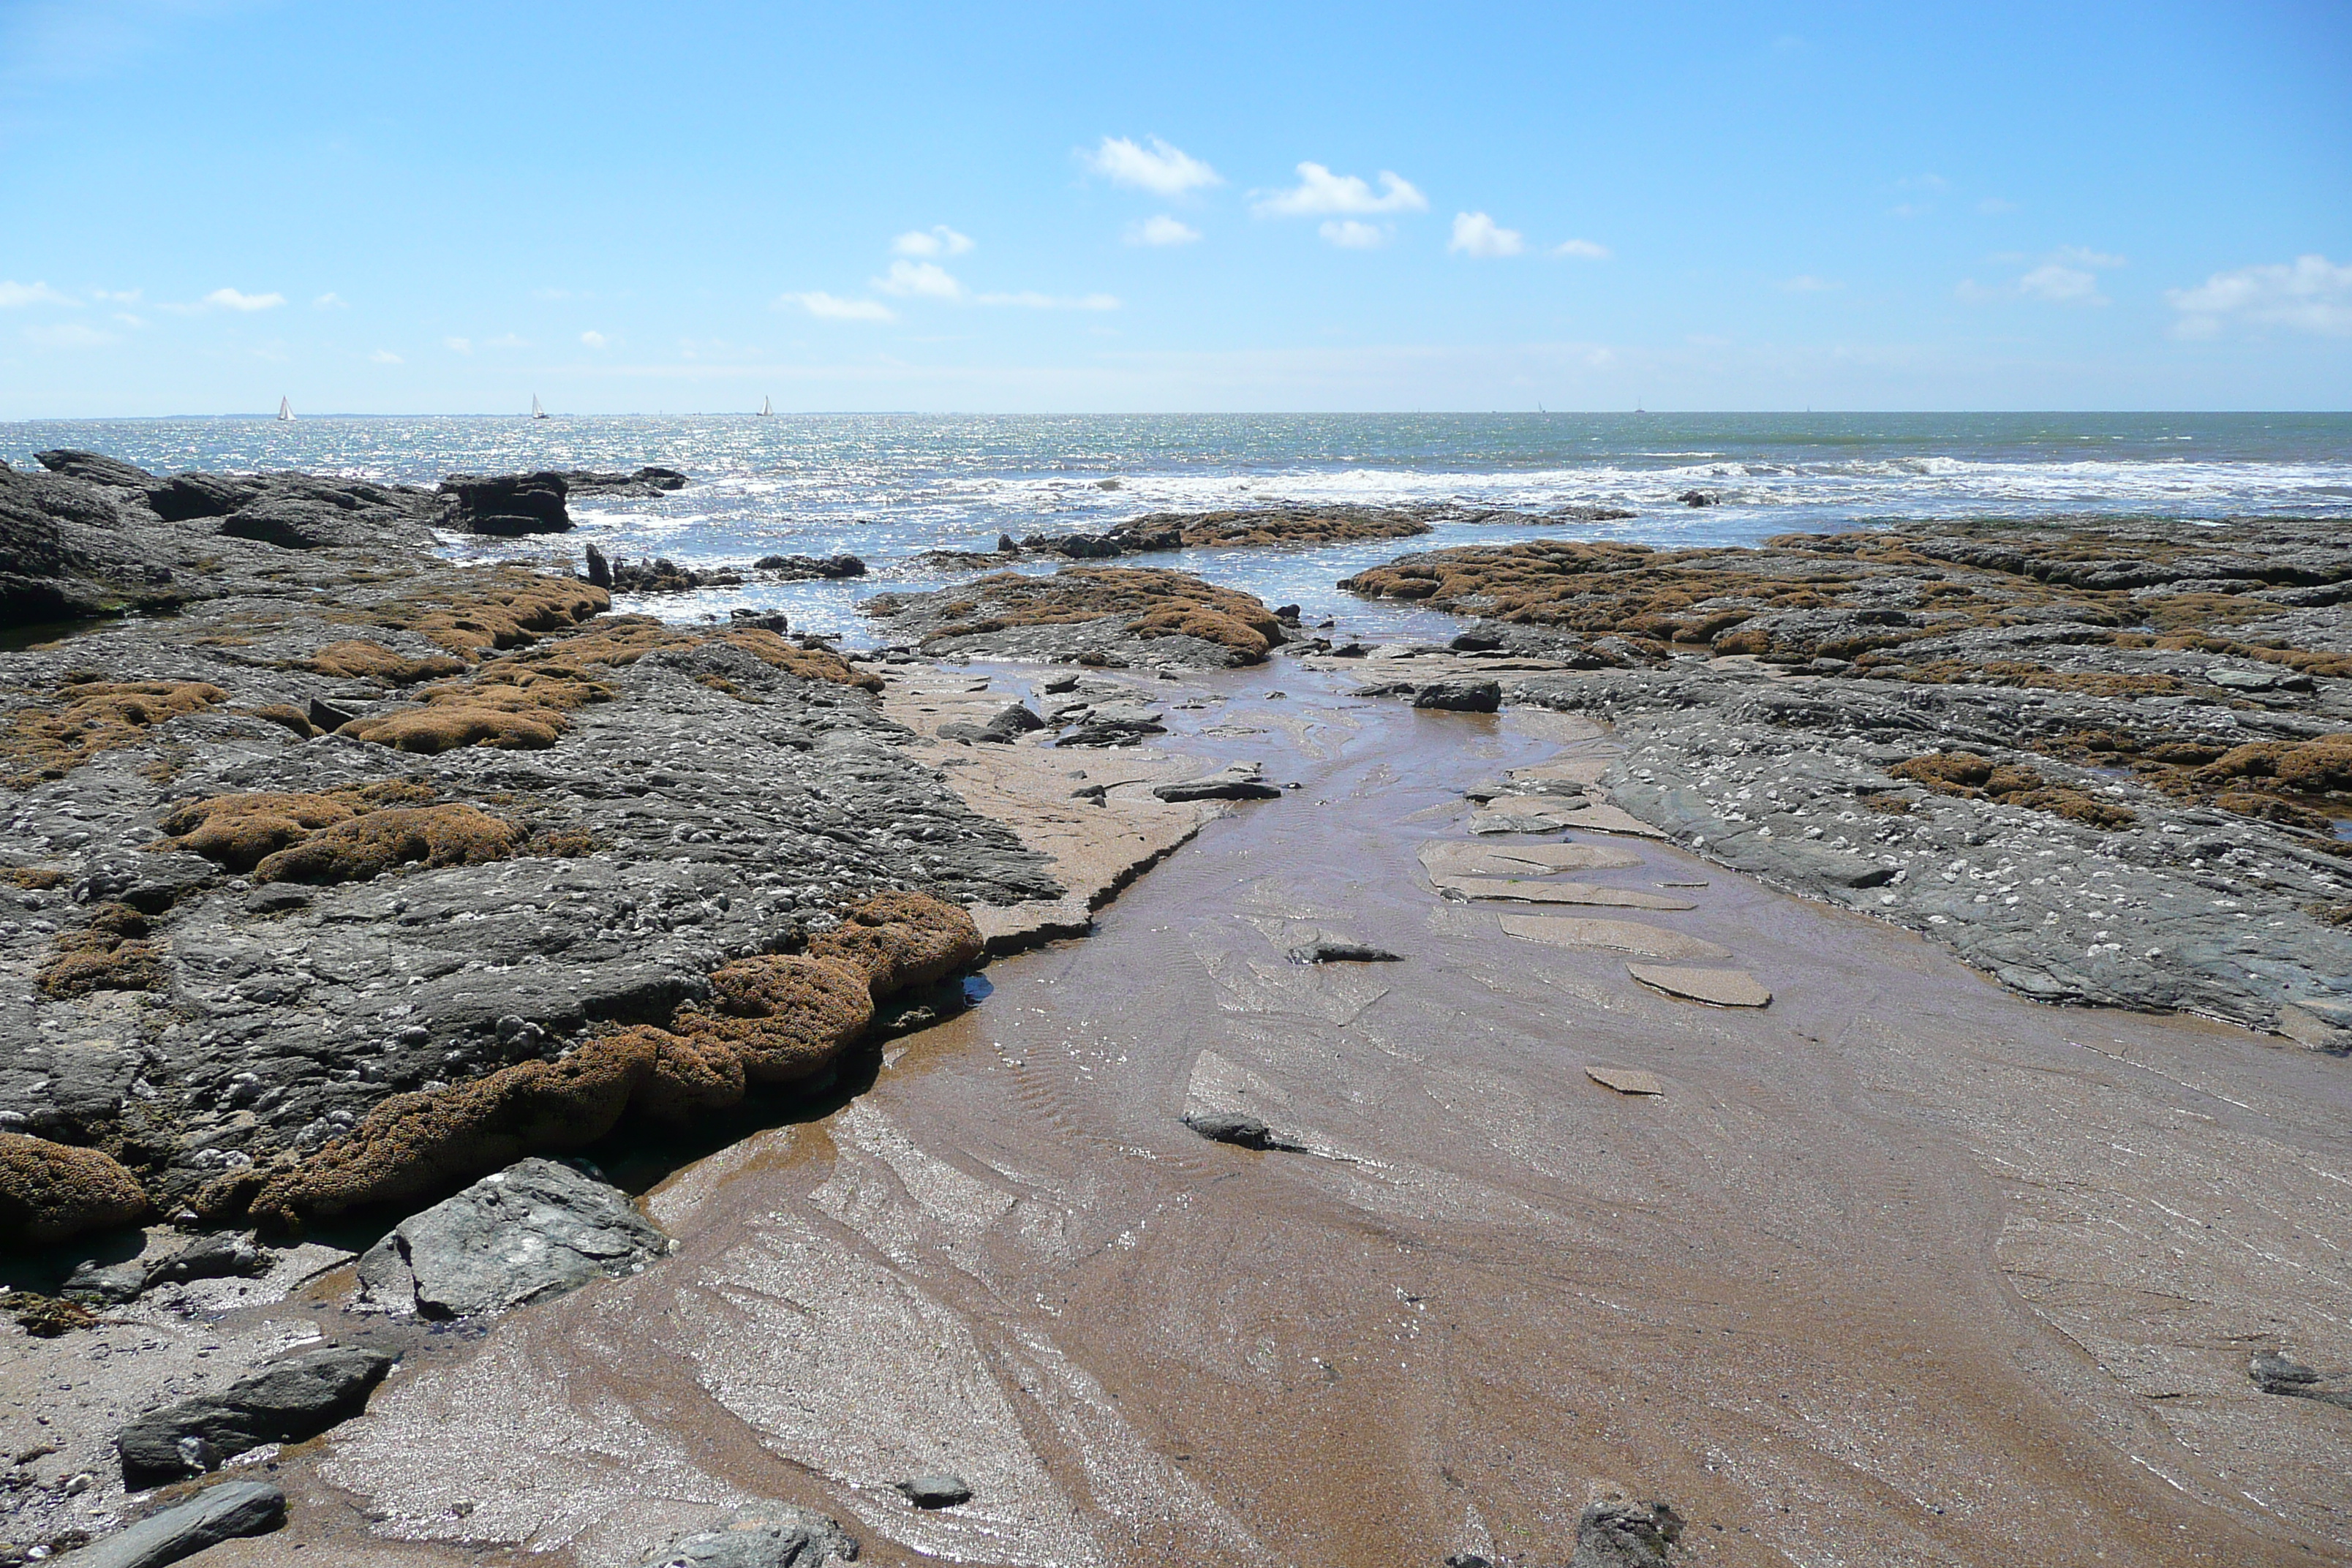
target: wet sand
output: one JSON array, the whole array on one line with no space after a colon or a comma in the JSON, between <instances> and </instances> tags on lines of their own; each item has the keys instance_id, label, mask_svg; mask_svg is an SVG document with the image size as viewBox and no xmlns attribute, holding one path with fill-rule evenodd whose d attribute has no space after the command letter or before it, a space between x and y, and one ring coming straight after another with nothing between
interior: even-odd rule
<instances>
[{"instance_id":1,"label":"wet sand","mask_svg":"<svg viewBox=\"0 0 2352 1568\"><path fill-rule=\"evenodd\" d=\"M286 1466L296 1526L205 1559L237 1563L478 1562L518 1543L537 1561L618 1566L743 1500L777 1497L834 1513L866 1541L867 1562L1433 1565L1465 1550L1515 1563L1565 1562L1589 1481L1610 1477L1685 1514L1687 1561L1736 1565L2352 1563L2352 1412L2255 1392L2247 1356L2277 1346L2330 1373L2352 1364L2352 1093L2340 1063L2218 1025L2032 1006L1894 928L1787 898L1651 841L1576 833L1475 842L1603 844L1641 858L1562 875L1696 906L1601 911L1717 945L1774 994L1767 1009L1708 1008L1637 984L1622 952L1520 940L1501 925L1547 908L1442 896L1419 858L1430 840L1466 840L1465 790L1517 766L1607 754L1606 738L1559 715L1426 713L1357 700L1297 668L1193 679L1233 698L1171 742L1213 764L1249 757L1304 788L1216 820L1099 914L1096 935L999 960L974 1011L894 1046L872 1089L820 1121L769 1131L678 1172L647 1203L681 1246L663 1266L510 1317L476 1343L418 1357L318 1454ZM1307 1152L1257 1152L1204 1142L1178 1120L1188 1108L1246 1109ZM1318 933L1389 948L1402 963L1298 966L1283 955ZM889 1484L944 1468L973 1484L970 1505L924 1514ZM1621 1095L1587 1076L1594 1065L1654 1073L1663 1095Z\"/></svg>"}]
</instances>

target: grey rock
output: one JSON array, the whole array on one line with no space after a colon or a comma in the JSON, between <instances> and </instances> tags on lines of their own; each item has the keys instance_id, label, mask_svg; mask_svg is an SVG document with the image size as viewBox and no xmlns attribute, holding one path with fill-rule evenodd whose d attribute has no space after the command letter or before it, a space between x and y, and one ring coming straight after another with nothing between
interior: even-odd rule
<instances>
[{"instance_id":1,"label":"grey rock","mask_svg":"<svg viewBox=\"0 0 2352 1568\"><path fill-rule=\"evenodd\" d=\"M1280 787L1264 781L1259 768L1253 764L1234 764L1217 773L1184 781L1171 782L1152 786L1151 793L1160 800L1171 802L1214 800L1262 800L1280 798Z\"/></svg>"},{"instance_id":2,"label":"grey rock","mask_svg":"<svg viewBox=\"0 0 2352 1568\"><path fill-rule=\"evenodd\" d=\"M573 525L566 506L569 487L566 477L558 471L495 476L451 475L439 486L439 493L446 500L450 524L478 534L507 536L568 531Z\"/></svg>"},{"instance_id":3,"label":"grey rock","mask_svg":"<svg viewBox=\"0 0 2352 1568\"><path fill-rule=\"evenodd\" d=\"M640 1568L824 1568L828 1563L855 1562L860 1554L860 1543L830 1518L784 1505L762 1503L745 1507L719 1529L687 1536L645 1560Z\"/></svg>"},{"instance_id":4,"label":"grey rock","mask_svg":"<svg viewBox=\"0 0 2352 1568\"><path fill-rule=\"evenodd\" d=\"M80 1264L63 1280L59 1293L70 1299L117 1304L135 1300L147 1286L147 1270L136 1261L103 1266L93 1260Z\"/></svg>"},{"instance_id":5,"label":"grey rock","mask_svg":"<svg viewBox=\"0 0 2352 1568\"><path fill-rule=\"evenodd\" d=\"M1183 1116L1183 1123L1203 1139L1261 1151L1303 1152L1303 1146L1282 1139L1261 1120L1240 1112L1222 1111L1200 1111Z\"/></svg>"},{"instance_id":6,"label":"grey rock","mask_svg":"<svg viewBox=\"0 0 2352 1568\"><path fill-rule=\"evenodd\" d=\"M574 1289L596 1279L629 1273L667 1252L670 1243L620 1190L552 1160L527 1159L404 1221L362 1258L360 1271L364 1299L378 1306L439 1318L487 1316Z\"/></svg>"},{"instance_id":7,"label":"grey rock","mask_svg":"<svg viewBox=\"0 0 2352 1568\"><path fill-rule=\"evenodd\" d=\"M2262 1352L2250 1358L2249 1376L2260 1391L2268 1394L2295 1397L2352 1409L2352 1388L2332 1388L2322 1386L2332 1381L2313 1368L2272 1352Z\"/></svg>"},{"instance_id":8,"label":"grey rock","mask_svg":"<svg viewBox=\"0 0 2352 1568\"><path fill-rule=\"evenodd\" d=\"M363 1410L369 1394L395 1363L390 1354L355 1347L333 1347L288 1358L235 1383L220 1395L186 1400L137 1419L118 1436L125 1485L137 1490L203 1473L247 1450L269 1443L296 1442L317 1435Z\"/></svg>"},{"instance_id":9,"label":"grey rock","mask_svg":"<svg viewBox=\"0 0 2352 1568\"><path fill-rule=\"evenodd\" d=\"M51 449L34 453L35 460L51 472L91 484L143 490L158 482L155 475L127 462L105 455L71 449Z\"/></svg>"},{"instance_id":10,"label":"grey rock","mask_svg":"<svg viewBox=\"0 0 2352 1568\"><path fill-rule=\"evenodd\" d=\"M1580 1514L1575 1547L1569 1568L1667 1568L1670 1550L1682 1533L1684 1522L1669 1504L1662 1501L1642 1502L1619 1495L1594 1498Z\"/></svg>"},{"instance_id":11,"label":"grey rock","mask_svg":"<svg viewBox=\"0 0 2352 1568\"><path fill-rule=\"evenodd\" d=\"M1305 964L1337 963L1370 963L1400 962L1402 956L1389 951L1360 942L1325 937L1289 949L1287 954L1289 962Z\"/></svg>"},{"instance_id":12,"label":"grey rock","mask_svg":"<svg viewBox=\"0 0 2352 1568\"><path fill-rule=\"evenodd\" d=\"M160 1283L180 1283L201 1279L236 1277L257 1277L268 1272L276 1263L276 1254L240 1233L224 1232L200 1237L147 1269L143 1285L150 1289Z\"/></svg>"},{"instance_id":13,"label":"grey rock","mask_svg":"<svg viewBox=\"0 0 2352 1568\"><path fill-rule=\"evenodd\" d=\"M1412 706L1417 709L1451 711L1494 712L1500 707L1501 687L1496 680L1454 679L1423 684L1415 690Z\"/></svg>"},{"instance_id":14,"label":"grey rock","mask_svg":"<svg viewBox=\"0 0 2352 1568\"><path fill-rule=\"evenodd\" d=\"M956 1506L970 1500L973 1495L971 1488L959 1476L950 1473L939 1473L915 1477L895 1483L896 1489L919 1509L934 1510Z\"/></svg>"},{"instance_id":15,"label":"grey rock","mask_svg":"<svg viewBox=\"0 0 2352 1568\"><path fill-rule=\"evenodd\" d=\"M152 1515L60 1560L78 1568L158 1568L189 1558L229 1540L270 1532L283 1526L287 1505L282 1489L272 1484L243 1480L224 1482L206 1489L193 1499Z\"/></svg>"}]
</instances>

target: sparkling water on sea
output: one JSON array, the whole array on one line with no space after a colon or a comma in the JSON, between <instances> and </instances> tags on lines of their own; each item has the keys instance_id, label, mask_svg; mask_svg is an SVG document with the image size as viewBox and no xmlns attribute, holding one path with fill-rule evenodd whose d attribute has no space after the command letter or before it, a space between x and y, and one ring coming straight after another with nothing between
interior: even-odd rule
<instances>
[{"instance_id":1,"label":"sparkling water on sea","mask_svg":"<svg viewBox=\"0 0 2352 1568\"><path fill-rule=\"evenodd\" d=\"M769 584L621 602L620 607L687 621L747 604L786 612L795 626L871 643L880 625L856 614L856 602L881 591L930 588L954 579L912 559L931 548L992 551L999 535L1095 530L1139 514L1283 502L1443 503L1535 511L1576 505L1627 509L1631 521L1529 526L1450 522L1421 538L1314 549L1200 551L1138 557L1135 563L1177 566L1339 621L1357 636L1432 635L1443 619L1405 606L1370 605L1336 590L1339 578L1411 551L1538 537L1626 539L1663 547L1753 542L1780 531L1835 530L1884 519L2094 512L2208 519L2252 514L2352 521L2352 415L1511 415L1381 416L704 416L682 417L386 417L30 422L0 426L0 457L21 466L51 446L96 449L157 469L297 469L430 485L447 473L669 466L693 477L688 489L656 499L575 502L576 531L542 540L446 539L453 557L576 563L588 542L616 556L664 555L689 567L743 565L766 553L858 554L870 574L850 582ZM1675 498L1697 488L1719 504L1692 509Z\"/></svg>"}]
</instances>

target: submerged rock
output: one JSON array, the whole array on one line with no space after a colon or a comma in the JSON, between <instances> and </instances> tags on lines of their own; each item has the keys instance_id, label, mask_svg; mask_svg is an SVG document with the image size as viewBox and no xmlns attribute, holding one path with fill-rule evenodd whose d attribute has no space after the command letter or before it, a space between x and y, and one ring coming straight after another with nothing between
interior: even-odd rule
<instances>
[{"instance_id":1,"label":"submerged rock","mask_svg":"<svg viewBox=\"0 0 2352 1568\"><path fill-rule=\"evenodd\" d=\"M398 1225L362 1258L359 1268L363 1299L390 1311L414 1311L435 1318L488 1316L579 1288L594 1279L630 1273L669 1250L669 1239L638 1212L627 1194L566 1164L535 1157L520 1162Z\"/></svg>"},{"instance_id":2,"label":"submerged rock","mask_svg":"<svg viewBox=\"0 0 2352 1568\"><path fill-rule=\"evenodd\" d=\"M1669 1551L1681 1536L1685 1521L1664 1501L1639 1502L1618 1488L1597 1484L1579 1518L1576 1545L1568 1568L1667 1568Z\"/></svg>"},{"instance_id":3,"label":"submerged rock","mask_svg":"<svg viewBox=\"0 0 2352 1568\"><path fill-rule=\"evenodd\" d=\"M146 1518L71 1555L64 1560L77 1568L157 1568L186 1559L232 1539L268 1533L283 1526L287 1501L278 1486L253 1481L228 1481L206 1489L194 1498Z\"/></svg>"},{"instance_id":4,"label":"submerged rock","mask_svg":"<svg viewBox=\"0 0 2352 1568\"><path fill-rule=\"evenodd\" d=\"M393 1355L356 1347L334 1347L288 1358L234 1384L221 1394L187 1400L143 1416L125 1428L118 1439L125 1484L135 1490L204 1473L244 1452L265 1444L296 1442L317 1435L362 1411L370 1393L395 1363Z\"/></svg>"},{"instance_id":5,"label":"submerged rock","mask_svg":"<svg viewBox=\"0 0 2352 1568\"><path fill-rule=\"evenodd\" d=\"M1152 786L1151 793L1161 801L1184 802L1210 800L1265 800L1279 798L1283 792L1279 786L1265 782L1258 765L1237 763L1216 773L1190 780L1171 782Z\"/></svg>"},{"instance_id":6,"label":"submerged rock","mask_svg":"<svg viewBox=\"0 0 2352 1568\"><path fill-rule=\"evenodd\" d=\"M1336 963L1374 963L1401 962L1401 956L1386 950L1358 942L1319 936L1312 942L1290 948L1287 952L1288 961L1296 963L1311 964Z\"/></svg>"},{"instance_id":7,"label":"submerged rock","mask_svg":"<svg viewBox=\"0 0 2352 1568\"><path fill-rule=\"evenodd\" d=\"M756 1503L739 1510L728 1522L714 1530L685 1536L644 1561L640 1568L827 1568L827 1564L854 1563L860 1555L860 1542L831 1518L780 1503Z\"/></svg>"},{"instance_id":8,"label":"submerged rock","mask_svg":"<svg viewBox=\"0 0 2352 1568\"><path fill-rule=\"evenodd\" d=\"M1282 1139L1260 1119L1244 1113L1230 1111L1198 1111L1182 1117L1183 1123L1204 1139L1258 1151L1304 1152L1303 1145Z\"/></svg>"}]
</instances>

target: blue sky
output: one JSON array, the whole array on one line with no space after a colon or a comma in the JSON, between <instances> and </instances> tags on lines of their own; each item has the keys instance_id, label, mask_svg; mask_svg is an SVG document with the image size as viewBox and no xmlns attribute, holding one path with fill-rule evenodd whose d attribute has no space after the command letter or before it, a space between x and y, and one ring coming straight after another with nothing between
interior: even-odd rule
<instances>
[{"instance_id":1,"label":"blue sky","mask_svg":"<svg viewBox=\"0 0 2352 1568\"><path fill-rule=\"evenodd\" d=\"M1601 408L2352 408L2352 8L2343 5L1251 6L301 4L252 0L0 1L0 418L250 411L512 412L536 393L560 412L893 408L988 411Z\"/></svg>"}]
</instances>

